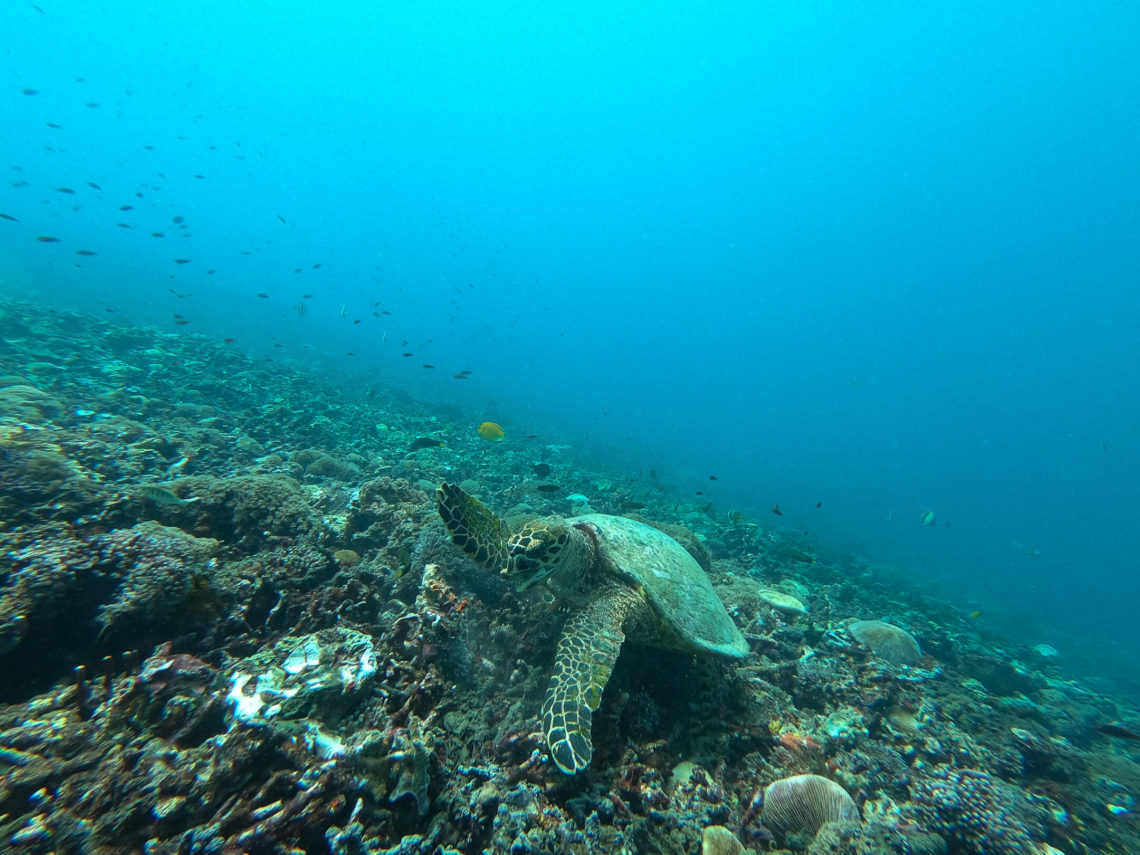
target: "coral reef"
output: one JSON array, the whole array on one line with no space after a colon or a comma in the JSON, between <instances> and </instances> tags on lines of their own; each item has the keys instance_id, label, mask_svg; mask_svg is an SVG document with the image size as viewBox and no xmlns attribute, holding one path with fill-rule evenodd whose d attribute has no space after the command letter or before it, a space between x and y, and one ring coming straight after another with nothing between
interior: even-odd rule
<instances>
[{"instance_id":1,"label":"coral reef","mask_svg":"<svg viewBox=\"0 0 1140 855\"><path fill-rule=\"evenodd\" d=\"M929 828L973 855L1036 855L1038 850L1034 840L1043 837L1044 822L1033 822L1030 816L1030 806L1011 787L983 772L971 769L940 770L916 783L914 790L914 814ZM1035 835L1030 834L1029 827L1034 827Z\"/></svg>"},{"instance_id":2,"label":"coral reef","mask_svg":"<svg viewBox=\"0 0 1140 855\"><path fill-rule=\"evenodd\" d=\"M773 781L764 791L761 819L771 830L783 832L817 832L822 825L833 822L843 823L858 822L860 818L857 807L849 794L833 781L818 775L802 774Z\"/></svg>"},{"instance_id":3,"label":"coral reef","mask_svg":"<svg viewBox=\"0 0 1140 855\"><path fill-rule=\"evenodd\" d=\"M921 651L917 642L907 631L886 622L875 620L852 622L847 628L852 637L860 644L865 645L878 657L893 665L916 665L921 658Z\"/></svg>"},{"instance_id":4,"label":"coral reef","mask_svg":"<svg viewBox=\"0 0 1140 855\"><path fill-rule=\"evenodd\" d=\"M806 852L818 855L1011 855L1140 852L1135 800L1140 792L1139 712L1028 642L983 635L967 616L856 557L819 550L803 533L746 522L584 461L566 444L529 438L487 444L473 430L485 418L433 412L378 384L367 393L249 357L220 343L13 303L0 306L0 723L0 850L34 853L432 853ZM748 658L716 660L625 644L593 719L594 759L579 776L565 776L549 761L539 715L568 608L542 586L522 592L470 561L449 542L431 496L444 479L494 500L511 519L583 512L633 514L679 540L701 565L749 646Z\"/></svg>"}]
</instances>

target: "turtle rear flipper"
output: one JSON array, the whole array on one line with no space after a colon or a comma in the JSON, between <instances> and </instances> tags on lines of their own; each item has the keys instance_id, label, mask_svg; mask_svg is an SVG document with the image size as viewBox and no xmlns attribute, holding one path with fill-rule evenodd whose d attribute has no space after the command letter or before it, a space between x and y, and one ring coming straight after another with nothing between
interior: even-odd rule
<instances>
[{"instance_id":1,"label":"turtle rear flipper","mask_svg":"<svg viewBox=\"0 0 1140 855\"><path fill-rule=\"evenodd\" d=\"M507 567L508 550L501 520L477 499L457 486L444 482L437 490L438 509L453 542L474 560L489 569L500 571Z\"/></svg>"},{"instance_id":2,"label":"turtle rear flipper","mask_svg":"<svg viewBox=\"0 0 1140 855\"><path fill-rule=\"evenodd\" d=\"M542 708L543 728L551 756L562 772L573 775L586 768L592 758L591 716L600 704L604 688L611 675L625 637L622 625L630 613L646 602L640 592L621 584L609 584L598 596L568 621L559 640L552 674Z\"/></svg>"}]
</instances>

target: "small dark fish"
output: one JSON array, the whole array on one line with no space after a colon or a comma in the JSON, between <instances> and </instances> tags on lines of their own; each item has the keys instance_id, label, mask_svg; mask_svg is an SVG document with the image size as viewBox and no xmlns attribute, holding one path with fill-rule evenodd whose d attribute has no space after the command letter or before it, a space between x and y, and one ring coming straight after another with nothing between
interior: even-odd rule
<instances>
[{"instance_id":1,"label":"small dark fish","mask_svg":"<svg viewBox=\"0 0 1140 855\"><path fill-rule=\"evenodd\" d=\"M782 516L783 514L779 507L778 503L773 505L771 509L774 515Z\"/></svg>"},{"instance_id":2,"label":"small dark fish","mask_svg":"<svg viewBox=\"0 0 1140 855\"><path fill-rule=\"evenodd\" d=\"M62 125L52 122L46 122L46 126L53 129L62 129Z\"/></svg>"},{"instance_id":3,"label":"small dark fish","mask_svg":"<svg viewBox=\"0 0 1140 855\"><path fill-rule=\"evenodd\" d=\"M85 106L89 108L97 108L101 105L97 102L86 102Z\"/></svg>"},{"instance_id":4,"label":"small dark fish","mask_svg":"<svg viewBox=\"0 0 1140 855\"><path fill-rule=\"evenodd\" d=\"M176 224L180 224L184 222L184 217L181 215L177 215L172 218L172 222Z\"/></svg>"},{"instance_id":5,"label":"small dark fish","mask_svg":"<svg viewBox=\"0 0 1140 855\"><path fill-rule=\"evenodd\" d=\"M194 174L193 177L196 179L203 180L207 177L206 176L202 174Z\"/></svg>"},{"instance_id":6,"label":"small dark fish","mask_svg":"<svg viewBox=\"0 0 1140 855\"><path fill-rule=\"evenodd\" d=\"M532 468L537 476L540 478L545 478L550 475L552 471L552 467L545 463L539 463L535 464L532 464Z\"/></svg>"},{"instance_id":7,"label":"small dark fish","mask_svg":"<svg viewBox=\"0 0 1140 855\"><path fill-rule=\"evenodd\" d=\"M263 292L258 292L256 296L259 298L268 299L269 295Z\"/></svg>"},{"instance_id":8,"label":"small dark fish","mask_svg":"<svg viewBox=\"0 0 1140 855\"><path fill-rule=\"evenodd\" d=\"M392 313L389 311L385 310L381 310L381 314L384 315L390 316Z\"/></svg>"},{"instance_id":9,"label":"small dark fish","mask_svg":"<svg viewBox=\"0 0 1140 855\"><path fill-rule=\"evenodd\" d=\"M1132 741L1140 741L1140 733L1125 726L1117 722L1094 725L1096 731L1105 735Z\"/></svg>"},{"instance_id":10,"label":"small dark fish","mask_svg":"<svg viewBox=\"0 0 1140 855\"><path fill-rule=\"evenodd\" d=\"M293 271L294 274L298 274L302 272L303 268L295 268Z\"/></svg>"},{"instance_id":11,"label":"small dark fish","mask_svg":"<svg viewBox=\"0 0 1140 855\"><path fill-rule=\"evenodd\" d=\"M409 352L405 352L400 355L403 357L413 357L415 353Z\"/></svg>"},{"instance_id":12,"label":"small dark fish","mask_svg":"<svg viewBox=\"0 0 1140 855\"><path fill-rule=\"evenodd\" d=\"M302 294L301 297L303 299L310 299L314 296L311 294Z\"/></svg>"},{"instance_id":13,"label":"small dark fish","mask_svg":"<svg viewBox=\"0 0 1140 855\"><path fill-rule=\"evenodd\" d=\"M176 326L177 325L186 325L190 323L188 320L184 319L180 319L175 321Z\"/></svg>"},{"instance_id":14,"label":"small dark fish","mask_svg":"<svg viewBox=\"0 0 1140 855\"><path fill-rule=\"evenodd\" d=\"M445 442L434 438L426 437L420 437L413 441L410 447L409 451L415 451L426 448L433 447L445 447Z\"/></svg>"},{"instance_id":15,"label":"small dark fish","mask_svg":"<svg viewBox=\"0 0 1140 855\"><path fill-rule=\"evenodd\" d=\"M318 269L322 267L322 263L317 263L312 265L313 270L314 269Z\"/></svg>"},{"instance_id":16,"label":"small dark fish","mask_svg":"<svg viewBox=\"0 0 1140 855\"><path fill-rule=\"evenodd\" d=\"M545 493L552 493L559 492L562 490L559 486L551 484L540 484L535 487L537 491Z\"/></svg>"},{"instance_id":17,"label":"small dark fish","mask_svg":"<svg viewBox=\"0 0 1140 855\"><path fill-rule=\"evenodd\" d=\"M164 238L166 234L159 232L152 232L149 236L156 238Z\"/></svg>"},{"instance_id":18,"label":"small dark fish","mask_svg":"<svg viewBox=\"0 0 1140 855\"><path fill-rule=\"evenodd\" d=\"M174 262L181 265L191 263L192 259L180 258L175 258Z\"/></svg>"},{"instance_id":19,"label":"small dark fish","mask_svg":"<svg viewBox=\"0 0 1140 855\"><path fill-rule=\"evenodd\" d=\"M277 218L284 224L286 224L286 221L284 217L280 215L277 215Z\"/></svg>"},{"instance_id":20,"label":"small dark fish","mask_svg":"<svg viewBox=\"0 0 1140 855\"><path fill-rule=\"evenodd\" d=\"M818 501L816 505L817 510L818 509L821 507L822 503L822 501Z\"/></svg>"},{"instance_id":21,"label":"small dark fish","mask_svg":"<svg viewBox=\"0 0 1140 855\"><path fill-rule=\"evenodd\" d=\"M100 185L92 181L88 181L87 184L90 188L101 191L102 189Z\"/></svg>"},{"instance_id":22,"label":"small dark fish","mask_svg":"<svg viewBox=\"0 0 1140 855\"><path fill-rule=\"evenodd\" d=\"M431 364L423 364L422 367L426 369L435 369L435 366Z\"/></svg>"},{"instance_id":23,"label":"small dark fish","mask_svg":"<svg viewBox=\"0 0 1140 855\"><path fill-rule=\"evenodd\" d=\"M116 225L121 228L129 229L133 227L132 226L128 224L124 223L117 223Z\"/></svg>"},{"instance_id":24,"label":"small dark fish","mask_svg":"<svg viewBox=\"0 0 1140 855\"><path fill-rule=\"evenodd\" d=\"M57 192L63 193L65 194L74 195L75 191L71 188L65 187L56 188Z\"/></svg>"},{"instance_id":25,"label":"small dark fish","mask_svg":"<svg viewBox=\"0 0 1140 855\"><path fill-rule=\"evenodd\" d=\"M648 506L644 503L636 501L622 501L620 507L624 510L639 510L644 509Z\"/></svg>"},{"instance_id":26,"label":"small dark fish","mask_svg":"<svg viewBox=\"0 0 1140 855\"><path fill-rule=\"evenodd\" d=\"M711 481L716 481L718 480L717 476L713 475L711 475L707 478Z\"/></svg>"},{"instance_id":27,"label":"small dark fish","mask_svg":"<svg viewBox=\"0 0 1140 855\"><path fill-rule=\"evenodd\" d=\"M466 380L468 375L462 373L457 373L452 375L453 379Z\"/></svg>"},{"instance_id":28,"label":"small dark fish","mask_svg":"<svg viewBox=\"0 0 1140 855\"><path fill-rule=\"evenodd\" d=\"M94 256L97 254L93 251L87 250L76 250L76 254L82 256Z\"/></svg>"},{"instance_id":29,"label":"small dark fish","mask_svg":"<svg viewBox=\"0 0 1140 855\"><path fill-rule=\"evenodd\" d=\"M361 320L357 319L353 321L353 323L354 325L362 323L361 322Z\"/></svg>"},{"instance_id":30,"label":"small dark fish","mask_svg":"<svg viewBox=\"0 0 1140 855\"><path fill-rule=\"evenodd\" d=\"M697 491L696 490L695 495L699 496L703 496L704 495L703 491Z\"/></svg>"},{"instance_id":31,"label":"small dark fish","mask_svg":"<svg viewBox=\"0 0 1140 855\"><path fill-rule=\"evenodd\" d=\"M0 213L0 219L2 219L13 222L20 222L16 217L9 215Z\"/></svg>"},{"instance_id":32,"label":"small dark fish","mask_svg":"<svg viewBox=\"0 0 1140 855\"><path fill-rule=\"evenodd\" d=\"M22 94L26 96L34 96L39 94L39 90L35 89L23 89Z\"/></svg>"},{"instance_id":33,"label":"small dark fish","mask_svg":"<svg viewBox=\"0 0 1140 855\"><path fill-rule=\"evenodd\" d=\"M120 212L121 211L129 211L134 209L134 206L130 205L123 205L119 207Z\"/></svg>"},{"instance_id":34,"label":"small dark fish","mask_svg":"<svg viewBox=\"0 0 1140 855\"><path fill-rule=\"evenodd\" d=\"M39 242L48 243L58 242L59 240L58 238L50 236L39 236L37 239Z\"/></svg>"}]
</instances>

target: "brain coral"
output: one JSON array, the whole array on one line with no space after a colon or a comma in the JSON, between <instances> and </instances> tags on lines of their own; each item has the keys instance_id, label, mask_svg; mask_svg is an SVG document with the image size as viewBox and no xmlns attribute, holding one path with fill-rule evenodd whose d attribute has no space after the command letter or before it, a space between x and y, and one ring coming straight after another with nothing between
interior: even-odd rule
<instances>
[{"instance_id":1,"label":"brain coral","mask_svg":"<svg viewBox=\"0 0 1140 855\"><path fill-rule=\"evenodd\" d=\"M802 774L774 781L765 789L761 817L764 824L772 830L787 832L807 831L814 834L826 822L850 821L860 822L859 810L850 795L837 783L821 776L810 774Z\"/></svg>"},{"instance_id":2,"label":"brain coral","mask_svg":"<svg viewBox=\"0 0 1140 855\"><path fill-rule=\"evenodd\" d=\"M848 626L848 631L857 642L871 649L875 655L893 665L916 665L922 656L918 643L911 634L898 627L878 620L868 621L856 621Z\"/></svg>"}]
</instances>

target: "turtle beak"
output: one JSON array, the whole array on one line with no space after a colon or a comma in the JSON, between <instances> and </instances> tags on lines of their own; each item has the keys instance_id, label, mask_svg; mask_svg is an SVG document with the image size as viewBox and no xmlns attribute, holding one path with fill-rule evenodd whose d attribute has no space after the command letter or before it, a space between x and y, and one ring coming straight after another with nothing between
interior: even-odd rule
<instances>
[{"instance_id":1,"label":"turtle beak","mask_svg":"<svg viewBox=\"0 0 1140 855\"><path fill-rule=\"evenodd\" d=\"M516 580L516 591L525 591L548 576L553 569L536 560L528 550L520 545L510 544L507 568L502 572L510 578Z\"/></svg>"},{"instance_id":2,"label":"turtle beak","mask_svg":"<svg viewBox=\"0 0 1140 855\"><path fill-rule=\"evenodd\" d=\"M510 548L510 554L507 558L506 566L503 570L504 575L508 578L515 580L515 590L524 591L545 576L543 566L529 556L523 547L512 544Z\"/></svg>"}]
</instances>

